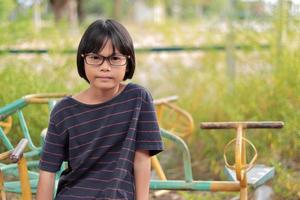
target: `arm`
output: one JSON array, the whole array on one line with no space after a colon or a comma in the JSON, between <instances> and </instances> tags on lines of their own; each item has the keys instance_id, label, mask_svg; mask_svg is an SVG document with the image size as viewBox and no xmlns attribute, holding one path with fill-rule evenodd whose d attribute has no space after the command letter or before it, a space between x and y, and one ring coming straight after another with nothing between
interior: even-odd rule
<instances>
[{"instance_id":1,"label":"arm","mask_svg":"<svg viewBox=\"0 0 300 200\"><path fill-rule=\"evenodd\" d=\"M55 179L55 173L45 171L41 170L40 169L40 174L39 179L37 191L36 200L52 200L53 198L53 191Z\"/></svg>"},{"instance_id":2,"label":"arm","mask_svg":"<svg viewBox=\"0 0 300 200\"><path fill-rule=\"evenodd\" d=\"M136 198L138 200L148 200L149 198L149 188L150 184L151 168L151 162L149 154L150 153L146 150L138 150L135 152L134 167L134 172L135 182L136 192L135 190Z\"/></svg>"}]
</instances>

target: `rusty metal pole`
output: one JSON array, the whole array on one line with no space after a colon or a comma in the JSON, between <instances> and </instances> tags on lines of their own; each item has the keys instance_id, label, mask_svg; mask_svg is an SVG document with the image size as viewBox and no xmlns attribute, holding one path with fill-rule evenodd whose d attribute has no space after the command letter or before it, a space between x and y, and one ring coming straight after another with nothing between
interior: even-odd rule
<instances>
[{"instance_id":1,"label":"rusty metal pole","mask_svg":"<svg viewBox=\"0 0 300 200\"><path fill-rule=\"evenodd\" d=\"M18 162L18 167L20 179L22 192L22 199L25 200L32 200L31 188L28 175L27 164L25 159L22 155L22 157Z\"/></svg>"},{"instance_id":2,"label":"rusty metal pole","mask_svg":"<svg viewBox=\"0 0 300 200\"><path fill-rule=\"evenodd\" d=\"M5 190L4 192L5 189L4 186L4 179L3 174L0 168L0 193L1 197L0 195L1 200L6 200Z\"/></svg>"}]
</instances>

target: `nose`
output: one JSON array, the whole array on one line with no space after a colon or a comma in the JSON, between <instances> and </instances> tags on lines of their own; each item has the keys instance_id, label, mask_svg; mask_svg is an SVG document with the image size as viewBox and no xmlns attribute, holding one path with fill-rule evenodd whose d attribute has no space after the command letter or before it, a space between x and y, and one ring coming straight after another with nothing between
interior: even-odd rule
<instances>
[{"instance_id":1,"label":"nose","mask_svg":"<svg viewBox=\"0 0 300 200\"><path fill-rule=\"evenodd\" d=\"M111 70L111 66L107 58L105 58L102 64L99 66L101 72L102 71L110 71Z\"/></svg>"}]
</instances>

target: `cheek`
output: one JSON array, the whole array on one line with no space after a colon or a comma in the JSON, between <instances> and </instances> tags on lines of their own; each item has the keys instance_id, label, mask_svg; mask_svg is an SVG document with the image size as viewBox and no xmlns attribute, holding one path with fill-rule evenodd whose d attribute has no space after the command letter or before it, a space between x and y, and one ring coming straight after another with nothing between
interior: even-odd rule
<instances>
[{"instance_id":1,"label":"cheek","mask_svg":"<svg viewBox=\"0 0 300 200\"><path fill-rule=\"evenodd\" d=\"M86 70L86 67L85 69L85 74L88 80L91 81L93 74L90 70Z\"/></svg>"},{"instance_id":2,"label":"cheek","mask_svg":"<svg viewBox=\"0 0 300 200\"><path fill-rule=\"evenodd\" d=\"M127 70L125 67L124 69L120 69L118 72L118 78L123 80L125 76Z\"/></svg>"}]
</instances>

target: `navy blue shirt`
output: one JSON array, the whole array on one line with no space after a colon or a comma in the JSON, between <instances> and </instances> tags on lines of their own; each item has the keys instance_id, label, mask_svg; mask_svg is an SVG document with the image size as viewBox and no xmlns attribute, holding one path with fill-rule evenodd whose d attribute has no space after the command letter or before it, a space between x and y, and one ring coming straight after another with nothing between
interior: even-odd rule
<instances>
[{"instance_id":1,"label":"navy blue shirt","mask_svg":"<svg viewBox=\"0 0 300 200\"><path fill-rule=\"evenodd\" d=\"M135 196L134 173L133 163L136 150L148 150L151 156L156 154L163 150L163 145L161 140L159 128L152 99L150 93L142 87L133 83L129 83L120 94L108 101L100 104L88 105L77 101L71 97L67 97L63 99L56 105L51 113L49 125L40 162L40 169L51 172L57 172L60 168L63 161L67 161L68 167L62 174L60 178L56 199L70 200L83 199L98 199L102 200L111 199L134 200Z\"/></svg>"}]
</instances>

